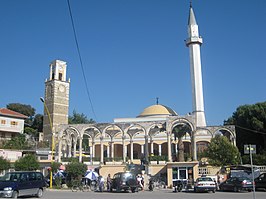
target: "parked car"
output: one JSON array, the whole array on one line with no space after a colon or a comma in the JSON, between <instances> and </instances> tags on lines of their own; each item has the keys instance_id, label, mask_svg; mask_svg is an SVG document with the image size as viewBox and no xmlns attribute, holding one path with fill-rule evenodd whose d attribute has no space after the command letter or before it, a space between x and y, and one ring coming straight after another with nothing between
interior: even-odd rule
<instances>
[{"instance_id":1,"label":"parked car","mask_svg":"<svg viewBox=\"0 0 266 199\"><path fill-rule=\"evenodd\" d=\"M131 172L121 172L114 174L111 184L110 192L111 190L112 192L114 188L117 192L123 191L121 190L126 191L131 190L132 194L133 193L137 191L138 191L139 185L138 185L135 173Z\"/></svg>"},{"instance_id":2,"label":"parked car","mask_svg":"<svg viewBox=\"0 0 266 199\"><path fill-rule=\"evenodd\" d=\"M210 177L199 177L201 178L197 178L196 182L195 180L194 188L194 192L205 192L212 191L214 194L216 190L216 182Z\"/></svg>"},{"instance_id":3,"label":"parked car","mask_svg":"<svg viewBox=\"0 0 266 199\"><path fill-rule=\"evenodd\" d=\"M255 179L255 183L256 187L254 187L258 190L262 189L262 190L266 191L266 173L262 173L260 176Z\"/></svg>"},{"instance_id":4,"label":"parked car","mask_svg":"<svg viewBox=\"0 0 266 199\"><path fill-rule=\"evenodd\" d=\"M225 191L231 191L238 192L244 190L249 191L249 192L253 190L253 183L249 178L245 177L232 177L223 182L219 185L220 189L220 190Z\"/></svg>"},{"instance_id":5,"label":"parked car","mask_svg":"<svg viewBox=\"0 0 266 199\"><path fill-rule=\"evenodd\" d=\"M39 198L43 196L43 193L46 187L46 183L44 179L43 174L40 172L28 171L23 171L19 172L11 172L7 173L1 178L0 185L0 198L16 198L19 196L35 196Z\"/></svg>"}]
</instances>

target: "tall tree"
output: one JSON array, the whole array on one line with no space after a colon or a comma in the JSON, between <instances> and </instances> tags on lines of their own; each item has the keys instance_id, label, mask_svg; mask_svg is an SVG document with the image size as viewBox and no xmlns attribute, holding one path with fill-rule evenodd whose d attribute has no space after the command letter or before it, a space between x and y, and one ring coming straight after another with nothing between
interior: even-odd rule
<instances>
[{"instance_id":1,"label":"tall tree","mask_svg":"<svg viewBox=\"0 0 266 199\"><path fill-rule=\"evenodd\" d=\"M247 144L256 144L257 146L257 152L261 152L266 149L266 102L260 102L262 103L258 103L250 105L243 105L238 107L231 117L227 119L224 123L225 125L229 124L236 125L236 135L237 135L236 139L238 148L243 152L244 145Z\"/></svg>"},{"instance_id":2,"label":"tall tree","mask_svg":"<svg viewBox=\"0 0 266 199\"><path fill-rule=\"evenodd\" d=\"M183 138L186 134L187 133L192 130L190 128L188 125L184 124L185 125L179 125L174 128L173 131L175 139L178 139L178 161L181 162L185 161L184 154L184 147Z\"/></svg>"},{"instance_id":3,"label":"tall tree","mask_svg":"<svg viewBox=\"0 0 266 199\"><path fill-rule=\"evenodd\" d=\"M94 123L96 122L92 119L87 119L87 116L82 113L81 114L77 113L74 109L73 114L73 116L69 116L69 124L87 124Z\"/></svg>"},{"instance_id":4,"label":"tall tree","mask_svg":"<svg viewBox=\"0 0 266 199\"><path fill-rule=\"evenodd\" d=\"M34 129L35 129L39 132L42 132L43 128L43 115L41 114L36 114L34 117L33 122L31 127Z\"/></svg>"},{"instance_id":5,"label":"tall tree","mask_svg":"<svg viewBox=\"0 0 266 199\"><path fill-rule=\"evenodd\" d=\"M213 138L212 138L210 143L208 147L205 152L205 156L208 157L208 160L211 165L215 166L219 166L234 165L239 164L240 160L240 154L237 147L232 144L226 137L221 135L218 135Z\"/></svg>"},{"instance_id":6,"label":"tall tree","mask_svg":"<svg viewBox=\"0 0 266 199\"><path fill-rule=\"evenodd\" d=\"M37 160L35 155L34 155L28 154L30 155L26 155L20 158L20 159L15 162L14 167L15 165L15 170L21 171L25 170L23 171L32 171L36 170L40 168L39 162Z\"/></svg>"},{"instance_id":7,"label":"tall tree","mask_svg":"<svg viewBox=\"0 0 266 199\"><path fill-rule=\"evenodd\" d=\"M33 118L35 114L35 110L32 106L18 103L10 103L9 105L8 103L6 107L11 110L15 111L24 115L28 116L29 118L25 120L25 125L31 126L32 124L32 118Z\"/></svg>"},{"instance_id":8,"label":"tall tree","mask_svg":"<svg viewBox=\"0 0 266 199\"><path fill-rule=\"evenodd\" d=\"M2 157L1 155L0 158L0 172L1 172L10 168L10 162Z\"/></svg>"}]
</instances>

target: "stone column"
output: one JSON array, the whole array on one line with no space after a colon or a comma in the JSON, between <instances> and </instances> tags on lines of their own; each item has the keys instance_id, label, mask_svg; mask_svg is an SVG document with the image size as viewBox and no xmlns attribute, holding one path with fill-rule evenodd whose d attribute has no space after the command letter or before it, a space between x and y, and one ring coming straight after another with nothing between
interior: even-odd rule
<instances>
[{"instance_id":1,"label":"stone column","mask_svg":"<svg viewBox=\"0 0 266 199\"><path fill-rule=\"evenodd\" d=\"M111 158L114 159L114 143L115 142L111 141Z\"/></svg>"},{"instance_id":2,"label":"stone column","mask_svg":"<svg viewBox=\"0 0 266 199\"><path fill-rule=\"evenodd\" d=\"M167 137L168 151L168 162L172 162L172 158L171 143L171 133L169 132L167 132Z\"/></svg>"},{"instance_id":3,"label":"stone column","mask_svg":"<svg viewBox=\"0 0 266 199\"><path fill-rule=\"evenodd\" d=\"M100 152L100 162L103 163L104 161L104 151L103 142L103 138L101 135L100 140L100 149L101 147Z\"/></svg>"},{"instance_id":4,"label":"stone column","mask_svg":"<svg viewBox=\"0 0 266 199\"><path fill-rule=\"evenodd\" d=\"M79 162L82 162L82 138L80 138L79 141Z\"/></svg>"},{"instance_id":5,"label":"stone column","mask_svg":"<svg viewBox=\"0 0 266 199\"><path fill-rule=\"evenodd\" d=\"M110 156L110 148L111 146L110 141L107 146L107 158L111 157Z\"/></svg>"},{"instance_id":6,"label":"stone column","mask_svg":"<svg viewBox=\"0 0 266 199\"><path fill-rule=\"evenodd\" d=\"M76 146L77 148L76 144L77 146L76 142L75 140L74 145L73 157L76 157Z\"/></svg>"},{"instance_id":7,"label":"stone column","mask_svg":"<svg viewBox=\"0 0 266 199\"><path fill-rule=\"evenodd\" d=\"M151 146L151 152L149 153L154 154L154 150L153 141L151 138L150 142Z\"/></svg>"},{"instance_id":8,"label":"stone column","mask_svg":"<svg viewBox=\"0 0 266 199\"><path fill-rule=\"evenodd\" d=\"M126 152L125 139L126 138L123 134L122 139L123 153L123 161L125 164L126 160Z\"/></svg>"},{"instance_id":9,"label":"stone column","mask_svg":"<svg viewBox=\"0 0 266 199\"><path fill-rule=\"evenodd\" d=\"M126 163L127 151L127 145L125 145L125 161Z\"/></svg>"},{"instance_id":10,"label":"stone column","mask_svg":"<svg viewBox=\"0 0 266 199\"><path fill-rule=\"evenodd\" d=\"M148 143L148 135L145 135L145 151L144 149L145 153L144 152L145 156L145 161L148 162L149 160L149 156Z\"/></svg>"},{"instance_id":11,"label":"stone column","mask_svg":"<svg viewBox=\"0 0 266 199\"><path fill-rule=\"evenodd\" d=\"M68 153L68 157L72 157L71 152L72 147L71 143L68 143L67 145Z\"/></svg>"},{"instance_id":12,"label":"stone column","mask_svg":"<svg viewBox=\"0 0 266 199\"><path fill-rule=\"evenodd\" d=\"M61 162L61 158L62 148L62 141L63 140L59 139L58 148L58 162Z\"/></svg>"},{"instance_id":13,"label":"stone column","mask_svg":"<svg viewBox=\"0 0 266 199\"><path fill-rule=\"evenodd\" d=\"M193 131L192 130L191 142L193 159L195 161L197 161L197 149L196 144L195 133L197 132Z\"/></svg>"},{"instance_id":14,"label":"stone column","mask_svg":"<svg viewBox=\"0 0 266 199\"><path fill-rule=\"evenodd\" d=\"M92 156L94 159L95 155L95 141L93 139L92 144Z\"/></svg>"},{"instance_id":15,"label":"stone column","mask_svg":"<svg viewBox=\"0 0 266 199\"><path fill-rule=\"evenodd\" d=\"M159 151L159 156L163 155L162 154L162 145L160 143L158 147Z\"/></svg>"},{"instance_id":16,"label":"stone column","mask_svg":"<svg viewBox=\"0 0 266 199\"><path fill-rule=\"evenodd\" d=\"M133 140L130 140L130 159L132 163L133 161Z\"/></svg>"}]
</instances>

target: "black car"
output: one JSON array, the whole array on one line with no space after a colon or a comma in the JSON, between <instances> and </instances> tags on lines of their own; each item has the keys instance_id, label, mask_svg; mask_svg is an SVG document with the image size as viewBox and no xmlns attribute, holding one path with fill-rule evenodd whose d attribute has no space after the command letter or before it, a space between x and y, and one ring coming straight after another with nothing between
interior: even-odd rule
<instances>
[{"instance_id":1,"label":"black car","mask_svg":"<svg viewBox=\"0 0 266 199\"><path fill-rule=\"evenodd\" d=\"M1 178L0 185L0 198L16 198L19 196L35 196L39 198L43 196L43 193L46 187L46 184L42 173L38 172L30 171L21 171L19 172L11 172L7 173Z\"/></svg>"},{"instance_id":2,"label":"black car","mask_svg":"<svg viewBox=\"0 0 266 199\"><path fill-rule=\"evenodd\" d=\"M261 190L259 189L266 191L266 173L262 173L259 177L255 179L255 181L256 189Z\"/></svg>"},{"instance_id":3,"label":"black car","mask_svg":"<svg viewBox=\"0 0 266 199\"><path fill-rule=\"evenodd\" d=\"M118 192L123 191L121 190L126 191L131 190L132 194L133 193L137 191L138 191L139 186L137 182L136 175L134 173L130 172L121 172L114 174L111 184L110 192L111 191L115 190L114 189Z\"/></svg>"},{"instance_id":4,"label":"black car","mask_svg":"<svg viewBox=\"0 0 266 199\"><path fill-rule=\"evenodd\" d=\"M244 190L249 191L249 192L253 190L253 183L249 178L243 177L232 177L223 182L219 185L220 189L220 190L225 191L231 191L238 192Z\"/></svg>"}]
</instances>

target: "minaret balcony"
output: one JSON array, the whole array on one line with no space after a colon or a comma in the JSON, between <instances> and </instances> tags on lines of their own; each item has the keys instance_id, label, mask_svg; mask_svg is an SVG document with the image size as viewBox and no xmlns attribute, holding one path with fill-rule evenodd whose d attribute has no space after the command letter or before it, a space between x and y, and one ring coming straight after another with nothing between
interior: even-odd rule
<instances>
[{"instance_id":1,"label":"minaret balcony","mask_svg":"<svg viewBox=\"0 0 266 199\"><path fill-rule=\"evenodd\" d=\"M186 42L186 46L189 46L191 44L197 44L201 45L203 43L203 39L200 37L190 37L192 38L187 38L189 39L185 40Z\"/></svg>"}]
</instances>

